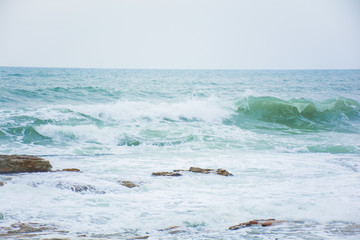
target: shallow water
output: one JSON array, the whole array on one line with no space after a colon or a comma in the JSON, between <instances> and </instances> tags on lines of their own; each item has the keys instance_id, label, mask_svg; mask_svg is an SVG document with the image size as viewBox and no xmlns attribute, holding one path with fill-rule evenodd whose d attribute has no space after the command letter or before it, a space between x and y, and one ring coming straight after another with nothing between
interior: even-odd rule
<instances>
[{"instance_id":1,"label":"shallow water","mask_svg":"<svg viewBox=\"0 0 360 240\"><path fill-rule=\"evenodd\" d=\"M55 226L58 231L32 237L40 239L53 235L74 238L84 234L89 238L121 239L148 235L151 239L358 239L360 235L359 157L360 153L360 70L302 71L231 71L147 70L0 68L1 91L0 128L0 154L31 154L50 160L54 169L79 168L81 173L66 172L1 175L0 180L7 183L0 189L0 226L6 227L18 222L35 222ZM183 172L181 177L152 177L152 172L188 169L192 166L215 169L224 168L235 176L227 177L211 174ZM254 219L273 218L287 222L269 227L254 226L233 231L227 230L230 226ZM140 186L130 189L119 184L118 180L129 180ZM158 230L176 225L180 226L178 233ZM84 191L73 191L76 186Z\"/></svg>"}]
</instances>

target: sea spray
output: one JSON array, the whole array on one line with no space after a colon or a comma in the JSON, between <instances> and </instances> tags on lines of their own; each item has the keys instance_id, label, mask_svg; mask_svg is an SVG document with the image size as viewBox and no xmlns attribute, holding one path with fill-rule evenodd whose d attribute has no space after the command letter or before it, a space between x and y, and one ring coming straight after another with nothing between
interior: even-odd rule
<instances>
[{"instance_id":1,"label":"sea spray","mask_svg":"<svg viewBox=\"0 0 360 240\"><path fill-rule=\"evenodd\" d=\"M0 234L13 224L40 223L65 233L52 237L75 238L84 234L91 238L120 239L147 235L155 239L234 239L238 238L251 239L289 238L300 239L357 239L359 235L359 179L360 136L359 132L360 70L300 71L232 71L81 69L0 68L0 150L2 154L25 154L36 155L49 160L55 169L78 168L82 172L60 172L11 175L10 180L0 175L0 181L7 182L0 189L0 213L4 214L0 222ZM154 177L153 172L187 169L193 166L209 169L226 169L234 175L230 177L188 172L180 177ZM256 226L229 232L230 226L256 219L270 219L285 220L284 224L266 227ZM118 183L125 181L135 182L140 187L128 188ZM179 232L159 231L171 226L179 226Z\"/></svg>"}]
</instances>

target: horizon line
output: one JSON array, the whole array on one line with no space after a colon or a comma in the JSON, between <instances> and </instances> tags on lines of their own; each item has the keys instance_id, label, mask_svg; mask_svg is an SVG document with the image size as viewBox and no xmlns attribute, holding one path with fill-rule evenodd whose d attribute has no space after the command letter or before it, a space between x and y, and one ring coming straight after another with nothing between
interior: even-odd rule
<instances>
[{"instance_id":1,"label":"horizon line","mask_svg":"<svg viewBox=\"0 0 360 240\"><path fill-rule=\"evenodd\" d=\"M250 70L259 71L273 71L271 70L277 71L284 70L293 71L300 70L298 71L305 70L360 70L360 68L150 68L120 67L71 67L49 66L12 66L0 65L0 68L37 68L60 69L92 69L115 70L181 70L186 71L184 70L205 71L240 71L252 71Z\"/></svg>"}]
</instances>

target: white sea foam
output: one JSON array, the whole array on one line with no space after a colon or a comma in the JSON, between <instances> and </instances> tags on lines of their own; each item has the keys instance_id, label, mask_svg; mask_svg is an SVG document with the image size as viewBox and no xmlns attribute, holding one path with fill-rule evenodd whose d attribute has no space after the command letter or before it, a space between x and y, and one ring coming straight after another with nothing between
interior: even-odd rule
<instances>
[{"instance_id":1,"label":"white sea foam","mask_svg":"<svg viewBox=\"0 0 360 240\"><path fill-rule=\"evenodd\" d=\"M32 238L64 238L77 239L81 235L96 239L127 239L147 235L153 239L357 239L359 235L359 155L358 106L359 96L357 87L359 72L349 71L347 79L337 72L255 71L193 71L115 71L106 75L107 70L92 70L85 75L77 70L68 70L64 79L41 79L49 88L47 94L32 94L33 86L25 91L12 91L13 87L21 90L27 86L15 76L3 78L10 96L0 111L0 138L1 154L23 154L38 155L50 161L54 169L79 168L81 173L63 172L0 175L0 180L6 183L0 187L0 234L7 231L5 227L18 222L38 222L67 232L40 233ZM183 171L181 177L154 177L151 172L187 169L193 166L212 169L223 168L234 174L228 177L211 174L200 174ZM229 227L239 223L261 218L274 218L288 222L267 228L257 226L231 231ZM178 224L183 231L173 235L166 231L159 230ZM119 184L119 180L134 181L139 187L130 189ZM304 119L299 114L309 118L323 127L300 124ZM316 81L330 75L329 80L335 88ZM53 71L60 73L64 70L51 70L25 69L24 72ZM80 89L74 89L73 82L80 78L84 81L76 82ZM338 94L341 98L326 100ZM43 85L34 91L41 93ZM344 85L347 89L343 91L338 87ZM316 106L306 109L308 103ZM4 69L11 72L17 69Z\"/></svg>"},{"instance_id":2,"label":"white sea foam","mask_svg":"<svg viewBox=\"0 0 360 240\"><path fill-rule=\"evenodd\" d=\"M179 120L179 118L194 119L212 122L220 121L229 115L230 111L225 108L224 103L221 103L219 99L214 97L203 99L189 99L179 102L148 102L136 101L120 100L114 103L94 105L89 106L85 105L81 106L72 106L71 109L75 111L91 115L91 116L111 119L119 121L143 118L158 119L162 119L166 118L174 120Z\"/></svg>"}]
</instances>

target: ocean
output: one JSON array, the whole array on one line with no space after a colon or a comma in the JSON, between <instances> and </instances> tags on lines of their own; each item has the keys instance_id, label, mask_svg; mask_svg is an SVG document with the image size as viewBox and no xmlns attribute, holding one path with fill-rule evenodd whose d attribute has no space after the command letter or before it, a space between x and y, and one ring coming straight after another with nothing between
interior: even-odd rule
<instances>
[{"instance_id":1,"label":"ocean","mask_svg":"<svg viewBox=\"0 0 360 240\"><path fill-rule=\"evenodd\" d=\"M55 172L0 175L0 181L6 182L0 189L0 234L13 224L34 223L51 226L52 231L29 235L23 239L42 239L52 237L75 239L129 239L137 237L152 239L360 239L360 70L154 70L32 68L0 67L0 154L18 154L35 155L49 160L54 169L77 168L82 172ZM226 169L234 176L221 176L213 173L205 174L181 171L179 177L153 176L153 172L172 171L178 169L187 170L191 167ZM271 218L285 221L273 226L264 227L257 225L232 230L228 227L251 220ZM139 187L129 188L121 185L119 181L131 181Z\"/></svg>"}]
</instances>

